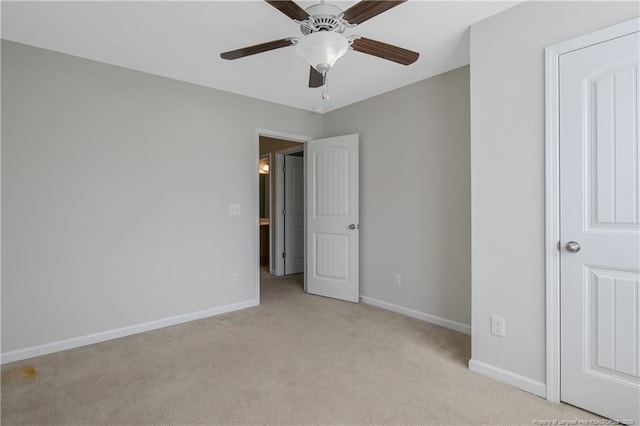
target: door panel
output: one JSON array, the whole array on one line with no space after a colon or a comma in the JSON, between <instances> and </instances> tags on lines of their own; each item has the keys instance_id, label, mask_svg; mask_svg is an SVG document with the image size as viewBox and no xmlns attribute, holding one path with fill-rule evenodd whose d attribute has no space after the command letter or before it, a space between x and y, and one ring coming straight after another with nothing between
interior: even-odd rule
<instances>
[{"instance_id":1,"label":"door panel","mask_svg":"<svg viewBox=\"0 0 640 426\"><path fill-rule=\"evenodd\" d=\"M355 302L359 302L359 167L358 135L349 135L307 142L305 157L307 162L307 252L306 289L310 293Z\"/></svg>"},{"instance_id":2,"label":"door panel","mask_svg":"<svg viewBox=\"0 0 640 426\"><path fill-rule=\"evenodd\" d=\"M349 263L350 241L351 237L348 235L338 235L319 233L314 233L316 257L316 262L315 275L319 278L338 280L342 281L347 285L349 280Z\"/></svg>"},{"instance_id":3,"label":"door panel","mask_svg":"<svg viewBox=\"0 0 640 426\"><path fill-rule=\"evenodd\" d=\"M285 257L284 261L285 267L285 274L304 273L304 162L303 157L291 155L285 155L285 216Z\"/></svg>"},{"instance_id":4,"label":"door panel","mask_svg":"<svg viewBox=\"0 0 640 426\"><path fill-rule=\"evenodd\" d=\"M638 324L636 320L636 316L638 301L638 273L620 270L596 268L588 267L587 300L591 301L592 307L586 311L587 330L589 330L588 341L590 359L586 371L608 375L633 385L634 378L638 379L638 364L637 360L638 338Z\"/></svg>"},{"instance_id":5,"label":"door panel","mask_svg":"<svg viewBox=\"0 0 640 426\"><path fill-rule=\"evenodd\" d=\"M630 62L607 69L586 82L591 92L587 94L589 103L587 112L595 119L595 131L590 141L590 148L586 153L588 160L593 166L587 169L590 178L587 182L592 188L591 209L595 214L591 225L597 227L601 225L608 226L614 225L638 229L638 189L632 177L637 164L637 139L634 135L633 116L636 101L634 86L638 64Z\"/></svg>"},{"instance_id":6,"label":"door panel","mask_svg":"<svg viewBox=\"0 0 640 426\"><path fill-rule=\"evenodd\" d=\"M640 81L638 74L638 56L640 37L635 33L565 54L560 57L560 121L561 301L561 400L611 418L638 423L640 419L640 264L639 187L638 104ZM579 242L579 251L571 251L566 244L571 241Z\"/></svg>"}]
</instances>

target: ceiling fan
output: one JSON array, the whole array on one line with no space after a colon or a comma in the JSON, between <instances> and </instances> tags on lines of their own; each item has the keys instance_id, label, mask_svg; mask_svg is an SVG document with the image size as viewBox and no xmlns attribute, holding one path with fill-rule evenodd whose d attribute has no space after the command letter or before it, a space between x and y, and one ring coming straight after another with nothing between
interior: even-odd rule
<instances>
[{"instance_id":1,"label":"ceiling fan","mask_svg":"<svg viewBox=\"0 0 640 426\"><path fill-rule=\"evenodd\" d=\"M347 36L343 34L346 29L350 29L402 3L407 0L362 0L344 11L340 7L327 3L323 0L319 3L303 9L292 0L264 0L268 3L293 20L299 25L303 36L301 38L291 37L259 44L221 53L221 59L232 60L284 47L295 46L295 52L310 63L309 87L316 88L327 84L327 73L339 58L350 49L405 65L410 65L418 59L419 53L357 35ZM323 99L328 98L326 89L323 93Z\"/></svg>"}]
</instances>

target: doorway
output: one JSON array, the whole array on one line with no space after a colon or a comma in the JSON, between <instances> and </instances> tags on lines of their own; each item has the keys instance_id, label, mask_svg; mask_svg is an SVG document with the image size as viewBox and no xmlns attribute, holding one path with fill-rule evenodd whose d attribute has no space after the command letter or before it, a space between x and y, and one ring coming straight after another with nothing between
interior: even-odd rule
<instances>
[{"instance_id":1,"label":"doorway","mask_svg":"<svg viewBox=\"0 0 640 426\"><path fill-rule=\"evenodd\" d=\"M305 142L311 138L307 137L259 129L256 133L256 160L258 172L257 193L256 197L257 209L258 237L257 272L257 280L256 284L258 299L260 294L261 277L280 276L285 274L283 257L285 224L283 213L285 200L284 195L284 174L283 169L284 157L290 155L299 156L303 154ZM299 171L301 181L297 186L303 188L304 173ZM302 209L304 212L304 200L302 199ZM302 224L305 215L301 214ZM304 269L304 256L301 263Z\"/></svg>"},{"instance_id":2,"label":"doorway","mask_svg":"<svg viewBox=\"0 0 640 426\"><path fill-rule=\"evenodd\" d=\"M309 293L359 303L359 134L353 134L313 140L311 144L277 150L275 154L275 167L268 168L274 176L269 180L277 186L270 192L273 196L268 223L270 240L270 274L285 275L283 258L284 234L282 239L278 238L284 228L284 198L278 196L278 188L284 188L284 174L282 170L287 155L294 161L296 152L303 151L305 159L300 161L297 182L300 191L297 198L304 201L303 205L293 209L304 213L292 227L299 227L301 221L303 228L298 232L292 231L288 234L294 237L292 243L295 247L297 234L299 256L304 270L310 273L304 275L304 290ZM311 138L289 137L258 130L256 136L255 168L259 168L260 138L281 139L276 143L288 142L307 143ZM259 209L256 201L256 296L260 300L259 232L260 222ZM259 198L259 182L256 177L256 200Z\"/></svg>"}]
</instances>

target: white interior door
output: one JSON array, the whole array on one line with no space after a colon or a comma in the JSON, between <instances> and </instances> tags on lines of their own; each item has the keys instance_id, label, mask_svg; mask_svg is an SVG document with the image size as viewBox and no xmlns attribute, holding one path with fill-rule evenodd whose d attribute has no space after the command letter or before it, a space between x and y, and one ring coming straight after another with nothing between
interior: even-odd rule
<instances>
[{"instance_id":1,"label":"white interior door","mask_svg":"<svg viewBox=\"0 0 640 426\"><path fill-rule=\"evenodd\" d=\"M290 155L286 155L284 169L285 176L284 205L284 229L285 235L284 256L285 274L292 274L304 272L304 160L302 156Z\"/></svg>"},{"instance_id":2,"label":"white interior door","mask_svg":"<svg viewBox=\"0 0 640 426\"><path fill-rule=\"evenodd\" d=\"M559 60L560 114L560 135L561 335L561 400L613 419L640 424L640 288L639 151L638 136L640 80L638 72L639 38L638 32L561 55Z\"/></svg>"},{"instance_id":3,"label":"white interior door","mask_svg":"<svg viewBox=\"0 0 640 426\"><path fill-rule=\"evenodd\" d=\"M305 149L307 188L307 246L306 290L310 293L355 302L359 302L359 136L355 134L331 138L315 140L308 142Z\"/></svg>"}]
</instances>

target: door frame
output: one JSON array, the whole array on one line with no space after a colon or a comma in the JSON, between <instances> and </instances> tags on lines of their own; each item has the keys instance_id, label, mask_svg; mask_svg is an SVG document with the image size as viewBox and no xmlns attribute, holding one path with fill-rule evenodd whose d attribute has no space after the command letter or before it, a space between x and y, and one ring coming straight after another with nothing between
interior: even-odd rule
<instances>
[{"instance_id":1,"label":"door frame","mask_svg":"<svg viewBox=\"0 0 640 426\"><path fill-rule=\"evenodd\" d=\"M640 25L640 18L635 18L588 34L549 46L545 50L545 279L546 301L546 399L552 402L560 402L560 295L560 161L559 151L560 145L559 134L560 128L559 105L559 59L561 55L639 31Z\"/></svg>"},{"instance_id":2,"label":"door frame","mask_svg":"<svg viewBox=\"0 0 640 426\"><path fill-rule=\"evenodd\" d=\"M254 137L254 143L253 164L251 169L254 177L253 212L254 239L253 243L254 251L255 279L255 298L260 305L260 221L259 198L259 178L258 171L260 155L259 149L260 141L260 136L269 137L296 142L305 143L313 139L312 137L308 136L266 129L256 127ZM273 227L270 225L269 234L269 243L271 249L273 238ZM270 219L272 217L274 207L274 203L271 203Z\"/></svg>"},{"instance_id":3,"label":"door frame","mask_svg":"<svg viewBox=\"0 0 640 426\"><path fill-rule=\"evenodd\" d=\"M305 144L300 146L283 149L275 152L275 168L274 172L275 184L274 198L275 196L274 210L275 230L277 230L274 237L275 242L274 247L274 253L282 253L284 250L284 218L282 212L284 208L284 196L285 186L283 169L285 156L291 154L305 151ZM285 273L284 262L282 256L276 256L274 264L274 275L282 277Z\"/></svg>"}]
</instances>

